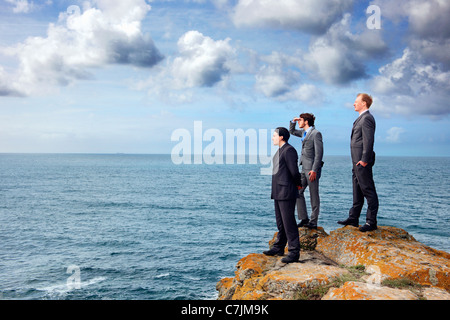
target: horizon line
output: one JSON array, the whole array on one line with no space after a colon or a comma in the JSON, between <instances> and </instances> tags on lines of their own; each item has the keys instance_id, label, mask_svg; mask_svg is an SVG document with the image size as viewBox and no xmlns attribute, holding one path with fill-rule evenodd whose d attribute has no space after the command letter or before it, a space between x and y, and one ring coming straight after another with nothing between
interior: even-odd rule
<instances>
[{"instance_id":1,"label":"horizon line","mask_svg":"<svg viewBox=\"0 0 450 320\"><path fill-rule=\"evenodd\" d=\"M135 153L113 152L0 152L0 155L144 155L156 155L171 156L171 153ZM450 155L383 155L377 154L377 157L409 157L432 158L449 158ZM331 154L327 155L324 155L324 157L350 157L350 155L338 154ZM247 157L252 156L258 156L258 154L232 154L235 156L243 156ZM230 154L218 154L217 157L223 156L232 155ZM191 156L199 155L201 154L188 154Z\"/></svg>"}]
</instances>

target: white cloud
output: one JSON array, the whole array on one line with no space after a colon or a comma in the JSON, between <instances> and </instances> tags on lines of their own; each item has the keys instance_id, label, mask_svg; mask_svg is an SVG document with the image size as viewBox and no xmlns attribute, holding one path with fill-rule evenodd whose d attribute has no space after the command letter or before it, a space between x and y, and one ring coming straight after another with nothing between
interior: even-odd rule
<instances>
[{"instance_id":1,"label":"white cloud","mask_svg":"<svg viewBox=\"0 0 450 320\"><path fill-rule=\"evenodd\" d=\"M218 89L227 87L232 75L241 72L242 68L237 61L237 51L230 43L231 39L227 38L223 40L215 40L195 30L191 30L182 35L177 42L178 50L174 55L166 58L165 62L158 65L149 77L144 80L137 81L133 84L133 88L137 90L147 90L149 95L155 97L168 104L177 104L192 103L196 98L196 93L201 92L204 94L206 90L212 87Z\"/></svg>"},{"instance_id":2,"label":"white cloud","mask_svg":"<svg viewBox=\"0 0 450 320\"><path fill-rule=\"evenodd\" d=\"M304 61L305 68L311 72L313 76L318 78L330 84L344 84L354 80L367 77L366 70L366 63L370 60L383 55L387 51L387 47L382 38L380 32L365 32L361 34L352 34L350 31L350 23L351 18L350 14L346 14L341 21L331 26L327 33L316 38L310 46L309 51L305 56Z\"/></svg>"},{"instance_id":3,"label":"white cloud","mask_svg":"<svg viewBox=\"0 0 450 320\"><path fill-rule=\"evenodd\" d=\"M26 0L7 0L5 1L14 5L13 12L16 13L28 13L33 10L33 9L35 6L35 4Z\"/></svg>"},{"instance_id":4,"label":"white cloud","mask_svg":"<svg viewBox=\"0 0 450 320\"><path fill-rule=\"evenodd\" d=\"M255 77L256 81L255 84L255 88L263 93L267 97L275 97L284 94L289 91L294 84L298 82L299 76L297 72L291 70L283 71L282 66L278 65L265 65L261 67L259 73Z\"/></svg>"},{"instance_id":5,"label":"white cloud","mask_svg":"<svg viewBox=\"0 0 450 320\"><path fill-rule=\"evenodd\" d=\"M407 19L409 28L409 35L408 40L410 48L421 53L422 57L429 61L442 64L446 70L450 70L450 56L448 53L450 49L450 13L450 1L444 0L401 0L397 1L383 0L377 0L373 2L381 7L383 17L393 20L394 22L398 22L402 19Z\"/></svg>"},{"instance_id":6,"label":"white cloud","mask_svg":"<svg viewBox=\"0 0 450 320\"><path fill-rule=\"evenodd\" d=\"M324 34L312 37L310 45L307 52L298 50L292 55L281 53L277 51L268 56L258 57L262 64L255 76L255 88L267 97L282 100L321 101L323 95L319 89L308 81L311 80L319 80L331 85L342 85L358 79L369 78L366 67L369 62L385 56L388 51L388 47L384 41L380 31L364 29L361 33L351 33L351 15L347 13L343 15L342 19L330 26Z\"/></svg>"},{"instance_id":7,"label":"white cloud","mask_svg":"<svg viewBox=\"0 0 450 320\"><path fill-rule=\"evenodd\" d=\"M9 80L10 78L8 74L1 65L0 68L0 96L22 96L22 93L17 90L14 86Z\"/></svg>"},{"instance_id":8,"label":"white cloud","mask_svg":"<svg viewBox=\"0 0 450 320\"><path fill-rule=\"evenodd\" d=\"M383 17L393 20L394 22L398 22L403 18L407 18L411 29L416 36L427 37L434 37L439 36L450 37L450 22L448 18L450 11L450 3L446 0L399 0L394 2L389 0L376 0L372 2L381 8L381 12Z\"/></svg>"},{"instance_id":9,"label":"white cloud","mask_svg":"<svg viewBox=\"0 0 450 320\"><path fill-rule=\"evenodd\" d=\"M333 0L266 0L262 1L258 0L239 0L234 9L233 18L235 25L240 26L263 27L273 27L298 30L313 34L321 34L327 31L330 26L335 22L341 19L343 14L352 7L354 0L343 0L339 1Z\"/></svg>"},{"instance_id":10,"label":"white cloud","mask_svg":"<svg viewBox=\"0 0 450 320\"><path fill-rule=\"evenodd\" d=\"M301 84L296 87L294 87L289 91L284 94L277 97L278 100L283 101L289 101L287 100L293 101L298 100L296 101L301 101L309 105L320 105L323 101L323 94L320 89L315 86L311 84Z\"/></svg>"},{"instance_id":11,"label":"white cloud","mask_svg":"<svg viewBox=\"0 0 450 320\"><path fill-rule=\"evenodd\" d=\"M390 114L394 113L412 116L419 114L435 117L446 115L450 113L450 72L443 70L441 65L434 63L427 63L419 53L408 48L404 50L403 55L392 62L380 68L379 73L371 82L372 89L378 96L377 110L385 114Z\"/></svg>"},{"instance_id":12,"label":"white cloud","mask_svg":"<svg viewBox=\"0 0 450 320\"><path fill-rule=\"evenodd\" d=\"M17 57L19 61L19 67L15 74L9 75L10 90L3 90L0 94L9 95L16 91L26 95L41 91L49 85L67 85L78 79L86 79L92 77L91 68L101 67L107 64L128 64L140 67L150 67L156 64L163 58L150 37L143 34L141 30L141 22L151 8L144 0L122 1L116 1L96 0L95 2L85 2L83 11L75 6L70 6L68 11L60 14L58 24L51 23L48 28L46 37L30 37L18 45L4 49L4 53Z\"/></svg>"},{"instance_id":13,"label":"white cloud","mask_svg":"<svg viewBox=\"0 0 450 320\"><path fill-rule=\"evenodd\" d=\"M264 63L260 68L258 72L255 76L256 81L255 86L256 89L261 92L267 97L276 97L284 94L290 91L293 85L297 84L300 79L300 74L297 69L291 67L299 64L297 60L287 55L279 52L274 52L268 56L262 56L261 59Z\"/></svg>"},{"instance_id":14,"label":"white cloud","mask_svg":"<svg viewBox=\"0 0 450 320\"><path fill-rule=\"evenodd\" d=\"M445 70L450 70L450 38L439 40L434 39L412 39L410 43L411 49L421 53L422 57L429 62L440 63Z\"/></svg>"},{"instance_id":15,"label":"white cloud","mask_svg":"<svg viewBox=\"0 0 450 320\"><path fill-rule=\"evenodd\" d=\"M255 89L262 93L269 98L273 98L280 101L297 100L314 104L321 100L322 95L319 89L313 85L301 83L301 74L299 70L302 66L302 62L300 58L294 56L290 56L279 52L273 52L272 55L259 57L265 63L260 68L258 72L255 76Z\"/></svg>"},{"instance_id":16,"label":"white cloud","mask_svg":"<svg viewBox=\"0 0 450 320\"><path fill-rule=\"evenodd\" d=\"M387 130L387 132L386 141L392 143L399 143L400 141L400 135L405 132L405 129L400 127L393 127Z\"/></svg>"},{"instance_id":17,"label":"white cloud","mask_svg":"<svg viewBox=\"0 0 450 320\"><path fill-rule=\"evenodd\" d=\"M396 58L379 69L379 74L372 79L370 83L378 98L377 108L384 114L401 114L409 116L427 115L433 118L439 118L450 114L450 54L450 21L448 17L450 13L450 2L445 0L403 0L397 1L375 0L374 4L380 6L383 17L391 20L395 23L408 22L406 42L407 44L401 56Z\"/></svg>"},{"instance_id":18,"label":"white cloud","mask_svg":"<svg viewBox=\"0 0 450 320\"><path fill-rule=\"evenodd\" d=\"M178 55L173 61L171 68L175 83L177 87L192 87L199 86L210 87L221 81L230 73L233 68L235 55L235 51L229 43L231 39L219 40L216 41L209 37L205 36L201 33L197 31L189 31L182 36L178 42Z\"/></svg>"}]
</instances>

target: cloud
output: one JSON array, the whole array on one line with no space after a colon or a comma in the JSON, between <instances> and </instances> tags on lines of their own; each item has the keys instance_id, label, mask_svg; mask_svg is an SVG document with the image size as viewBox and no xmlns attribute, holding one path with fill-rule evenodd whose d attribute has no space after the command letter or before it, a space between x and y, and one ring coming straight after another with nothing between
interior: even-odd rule
<instances>
[{"instance_id":1,"label":"cloud","mask_svg":"<svg viewBox=\"0 0 450 320\"><path fill-rule=\"evenodd\" d=\"M441 63L445 70L450 70L450 54L450 25L450 2L446 1L432 0L434 1L415 1L409 8L409 22L411 31L413 35L410 41L411 48L420 52L425 59L437 63Z\"/></svg>"},{"instance_id":2,"label":"cloud","mask_svg":"<svg viewBox=\"0 0 450 320\"><path fill-rule=\"evenodd\" d=\"M322 93L314 85L301 83L301 76L300 69L302 65L301 59L297 57L274 51L271 55L259 57L264 63L255 76L255 89L269 98L273 98L280 101L297 100L313 104L321 100Z\"/></svg>"},{"instance_id":3,"label":"cloud","mask_svg":"<svg viewBox=\"0 0 450 320\"><path fill-rule=\"evenodd\" d=\"M28 13L34 9L35 8L35 4L26 0L7 0L5 1L14 5L13 12L16 13Z\"/></svg>"},{"instance_id":4,"label":"cloud","mask_svg":"<svg viewBox=\"0 0 450 320\"><path fill-rule=\"evenodd\" d=\"M450 13L450 2L439 0L407 0L397 1L377 0L373 3L381 7L383 17L399 24L407 21L407 29L406 46L401 55L379 69L379 74L369 81L372 89L377 96L377 109L386 115L395 114L400 114L408 116L426 115L436 120L450 113L450 54L450 21L448 17Z\"/></svg>"},{"instance_id":5,"label":"cloud","mask_svg":"<svg viewBox=\"0 0 450 320\"><path fill-rule=\"evenodd\" d=\"M233 21L238 26L281 28L285 29L302 31L313 35L311 41L308 52L301 54L302 64L301 70L308 72L313 80L321 80L330 85L343 85L359 79L369 78L367 65L372 61L386 56L388 48L382 37L382 32L378 30L369 30L365 28L359 33L351 33L351 14L347 12L353 7L354 1L314 0L287 0L283 1L273 0L260 1L252 0L239 0L234 9ZM278 96L288 91L298 75L291 71L281 71L279 65L263 66L258 75L256 87L267 96Z\"/></svg>"},{"instance_id":6,"label":"cloud","mask_svg":"<svg viewBox=\"0 0 450 320\"><path fill-rule=\"evenodd\" d=\"M258 58L263 62L255 76L255 89L262 93L267 97L279 100L288 100L292 99L304 101L321 101L323 95L317 87L307 82L314 81L322 81L330 85L344 85L356 80L369 78L367 65L375 60L385 57L388 52L388 47L383 39L381 31L364 29L359 33L352 33L351 28L351 15L347 13L342 15L340 20L328 26L327 30L323 34L312 36L308 51L298 50L291 56L274 51L271 55ZM266 5L271 2L260 2Z\"/></svg>"},{"instance_id":7,"label":"cloud","mask_svg":"<svg viewBox=\"0 0 450 320\"><path fill-rule=\"evenodd\" d=\"M237 50L230 44L231 40L229 37L223 40L215 40L195 30L191 30L182 35L177 42L178 50L172 56L168 56L164 62L155 67L154 72L146 79L136 81L133 85L134 90L146 90L150 96L157 97L165 103L172 104L177 104L190 103L196 99L196 93L201 91L204 95L209 88L226 88L231 77L243 69L237 61Z\"/></svg>"},{"instance_id":8,"label":"cloud","mask_svg":"<svg viewBox=\"0 0 450 320\"><path fill-rule=\"evenodd\" d=\"M309 105L320 105L323 101L323 94L321 90L314 85L305 83L292 88L291 90L277 97L278 100L283 101L292 101L294 100L301 101Z\"/></svg>"},{"instance_id":9,"label":"cloud","mask_svg":"<svg viewBox=\"0 0 450 320\"><path fill-rule=\"evenodd\" d=\"M259 73L255 77L256 81L255 84L255 88L261 92L267 97L275 97L284 94L290 90L293 84L297 83L299 76L297 72L290 70L284 71L280 65L265 65L260 68Z\"/></svg>"},{"instance_id":10,"label":"cloud","mask_svg":"<svg viewBox=\"0 0 450 320\"><path fill-rule=\"evenodd\" d=\"M448 53L450 50L450 19L447 18L450 16L450 2L442 0L403 0L399 1L377 0L374 3L380 6L382 11L382 16L397 23L405 19L408 21L408 44L411 49L420 53L423 58L435 63L441 63L446 70L450 70L450 56Z\"/></svg>"},{"instance_id":11,"label":"cloud","mask_svg":"<svg viewBox=\"0 0 450 320\"><path fill-rule=\"evenodd\" d=\"M9 80L9 76L2 66L0 66L0 96L23 96L23 94L13 86Z\"/></svg>"},{"instance_id":12,"label":"cloud","mask_svg":"<svg viewBox=\"0 0 450 320\"><path fill-rule=\"evenodd\" d=\"M245 26L256 27L265 27L289 29L297 30L313 34L324 34L332 24L341 19L344 13L352 7L354 0L348 0L337 1L333 0L286 0L282 1L276 0L267 0L263 1L255 0L239 0L234 9L232 18L235 25L241 27Z\"/></svg>"},{"instance_id":13,"label":"cloud","mask_svg":"<svg viewBox=\"0 0 450 320\"><path fill-rule=\"evenodd\" d=\"M450 22L447 17L450 13L450 2L443 0L399 0L394 2L389 0L374 0L373 3L379 6L382 12L382 16L391 20L397 23L401 21L402 18L407 18L411 30L415 35L423 37L450 37Z\"/></svg>"},{"instance_id":14,"label":"cloud","mask_svg":"<svg viewBox=\"0 0 450 320\"><path fill-rule=\"evenodd\" d=\"M377 95L377 110L387 115L392 114L401 114L409 116L426 115L433 117L443 116L450 114L450 108L449 104L450 98L450 71L445 71L440 64L427 62L419 52L414 52L409 47L403 51L403 55L392 62L380 68L379 73L370 83L373 90Z\"/></svg>"},{"instance_id":15,"label":"cloud","mask_svg":"<svg viewBox=\"0 0 450 320\"><path fill-rule=\"evenodd\" d=\"M297 84L300 79L300 75L298 71L290 66L294 63L293 58L292 58L285 54L277 52L273 52L272 55L260 57L265 63L260 68L258 72L255 76L256 81L255 84L255 88L267 97L276 97L284 94L290 91L293 85Z\"/></svg>"},{"instance_id":16,"label":"cloud","mask_svg":"<svg viewBox=\"0 0 450 320\"><path fill-rule=\"evenodd\" d=\"M178 41L178 54L173 61L171 68L174 79L176 83L177 87L210 87L219 82L230 73L233 67L235 55L235 51L229 43L231 39L219 40L216 41L209 37L205 36L201 33L197 31L189 31L182 36Z\"/></svg>"},{"instance_id":17,"label":"cloud","mask_svg":"<svg viewBox=\"0 0 450 320\"><path fill-rule=\"evenodd\" d=\"M97 0L92 2L85 2L84 10L76 6L70 6L68 11L60 14L58 23L51 23L48 28L46 37L29 37L22 43L4 49L3 53L17 57L19 61L19 66L15 74L8 75L12 88L24 95L28 95L38 92L50 85L67 85L76 80L92 78L91 70L109 64L126 64L141 67L152 67L164 58L158 50L149 36L142 33L141 28L141 22L151 8L144 0L122 1ZM12 90L3 90L0 94L8 95Z\"/></svg>"},{"instance_id":18,"label":"cloud","mask_svg":"<svg viewBox=\"0 0 450 320\"><path fill-rule=\"evenodd\" d=\"M345 84L355 80L368 77L366 70L366 62L382 56L387 52L387 46L384 42L379 32L367 31L360 34L354 34L350 32L350 28L351 18L350 14L345 14L341 21L336 23L323 35L316 38L309 47L309 51L304 58L304 66L313 76L322 80L329 84Z\"/></svg>"},{"instance_id":19,"label":"cloud","mask_svg":"<svg viewBox=\"0 0 450 320\"><path fill-rule=\"evenodd\" d=\"M389 129L388 128L386 139L387 142L394 143L399 143L400 141L400 135L405 132L405 129L400 127L393 127Z\"/></svg>"}]
</instances>

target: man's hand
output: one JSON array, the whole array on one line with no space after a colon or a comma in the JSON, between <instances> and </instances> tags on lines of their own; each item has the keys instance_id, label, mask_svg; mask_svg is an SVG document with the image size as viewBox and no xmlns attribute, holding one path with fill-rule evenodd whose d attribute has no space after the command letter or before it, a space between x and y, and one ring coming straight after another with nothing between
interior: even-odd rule
<instances>
[{"instance_id":1,"label":"man's hand","mask_svg":"<svg viewBox=\"0 0 450 320\"><path fill-rule=\"evenodd\" d=\"M297 122L301 119L299 117L295 117L295 119L294 117L292 121L295 122Z\"/></svg>"},{"instance_id":2,"label":"man's hand","mask_svg":"<svg viewBox=\"0 0 450 320\"><path fill-rule=\"evenodd\" d=\"M298 190L302 190L304 188L301 186L297 186Z\"/></svg>"},{"instance_id":3,"label":"man's hand","mask_svg":"<svg viewBox=\"0 0 450 320\"><path fill-rule=\"evenodd\" d=\"M308 173L309 177L309 178L311 182L315 181L317 176L316 172L312 171L311 171Z\"/></svg>"},{"instance_id":4,"label":"man's hand","mask_svg":"<svg viewBox=\"0 0 450 320\"><path fill-rule=\"evenodd\" d=\"M368 163L361 161L359 161L356 165L356 166L361 165L364 167L365 167L369 164Z\"/></svg>"}]
</instances>

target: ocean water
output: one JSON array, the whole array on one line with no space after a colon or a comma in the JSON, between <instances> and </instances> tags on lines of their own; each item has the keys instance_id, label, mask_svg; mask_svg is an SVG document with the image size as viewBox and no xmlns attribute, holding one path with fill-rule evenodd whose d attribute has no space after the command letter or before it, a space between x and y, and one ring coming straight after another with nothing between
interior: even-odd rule
<instances>
[{"instance_id":1,"label":"ocean water","mask_svg":"<svg viewBox=\"0 0 450 320\"><path fill-rule=\"evenodd\" d=\"M216 299L215 285L221 278L233 276L236 262L249 253L265 250L276 229L273 206L270 196L270 176L260 175L260 165L174 165L169 155L121 155L43 154L0 154L0 299L138 299L143 300ZM450 252L450 231L449 195L450 158L378 157L373 171L380 200L379 225L389 225L403 228L420 241L434 248ZM321 181L321 212L319 223L328 232L340 227L336 221L347 217L352 202L351 165L349 157L326 157ZM361 223L366 217L364 208Z\"/></svg>"}]
</instances>

